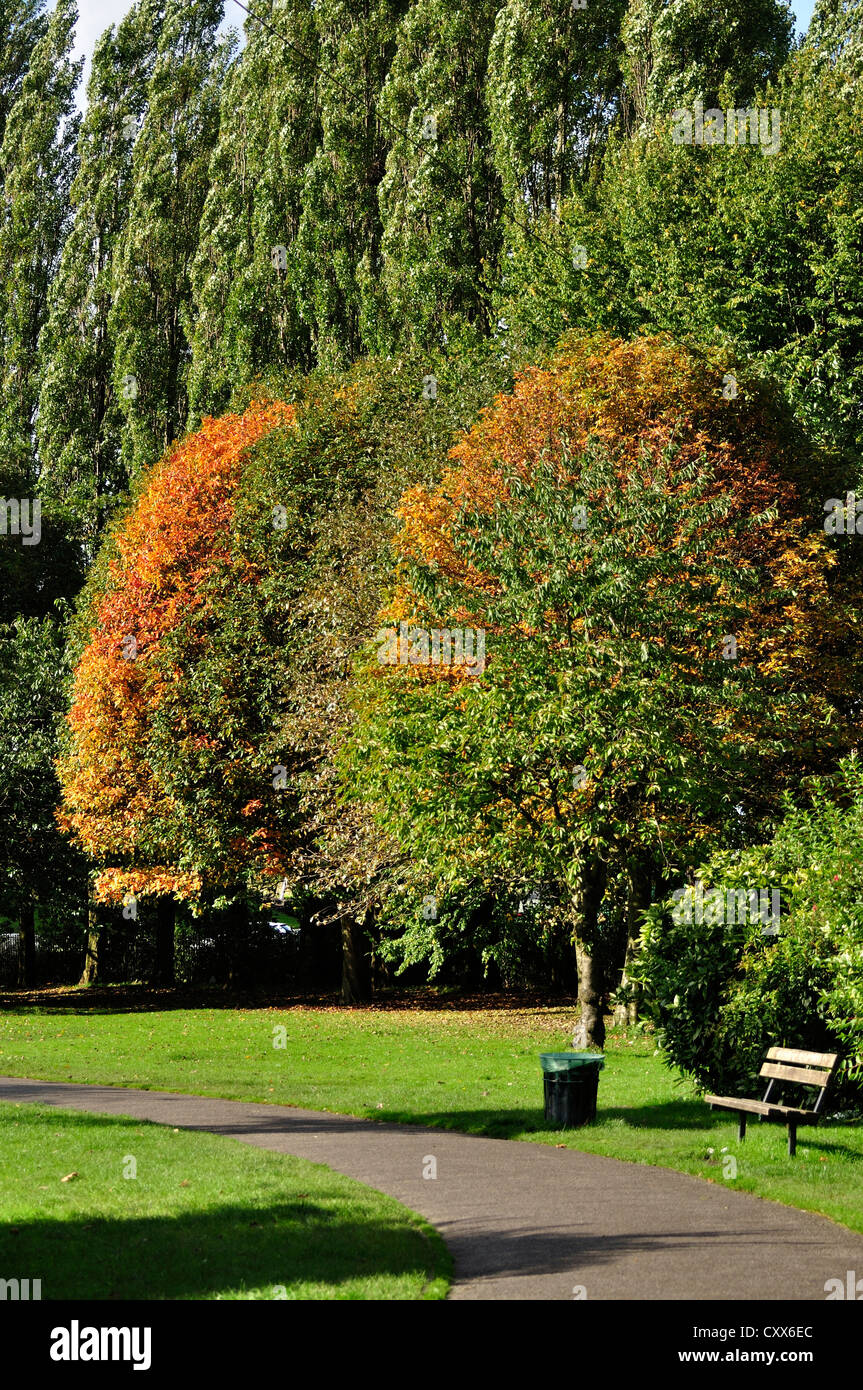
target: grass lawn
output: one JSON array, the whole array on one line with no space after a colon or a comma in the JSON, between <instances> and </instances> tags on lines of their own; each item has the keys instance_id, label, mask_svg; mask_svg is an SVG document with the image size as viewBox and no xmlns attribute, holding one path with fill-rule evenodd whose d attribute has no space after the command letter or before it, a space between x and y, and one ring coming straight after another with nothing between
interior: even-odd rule
<instances>
[{"instance_id":1,"label":"grass lawn","mask_svg":"<svg viewBox=\"0 0 863 1390\"><path fill-rule=\"evenodd\" d=\"M395 1200L313 1162L254 1150L232 1139L175 1130L149 1123L38 1106L0 1104L0 1271L3 1277L41 1279L41 1299L205 1299L402 1300L444 1297L449 1284L451 1262L439 1235Z\"/></svg>"},{"instance_id":2,"label":"grass lawn","mask_svg":"<svg viewBox=\"0 0 863 1390\"><path fill-rule=\"evenodd\" d=\"M556 1132L544 1124L538 1052L568 1049L572 1009L544 1008L450 1010L305 1008L180 1008L154 1012L116 1011L103 1001L88 1009L86 994L71 992L67 1004L46 1009L13 1007L0 1013L0 1074L122 1085L285 1104L575 1148L631 1161L668 1167L825 1215L863 1232L863 1123L835 1121L799 1133L797 1158L787 1158L785 1130L781 1126L752 1123L743 1146L736 1142L736 1120L712 1112L664 1066L650 1037L611 1033L600 1081L598 1122L580 1130Z\"/></svg>"}]
</instances>

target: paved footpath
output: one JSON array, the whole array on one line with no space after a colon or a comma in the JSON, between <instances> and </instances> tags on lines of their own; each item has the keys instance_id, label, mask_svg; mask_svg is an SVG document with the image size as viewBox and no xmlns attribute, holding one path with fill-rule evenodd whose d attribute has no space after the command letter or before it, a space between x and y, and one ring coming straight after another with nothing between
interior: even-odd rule
<instances>
[{"instance_id":1,"label":"paved footpath","mask_svg":"<svg viewBox=\"0 0 863 1390\"><path fill-rule=\"evenodd\" d=\"M112 1087L0 1078L0 1102L33 1102L140 1119L228 1136L255 1146L320 1162L390 1195L426 1217L441 1232L455 1260L452 1300L635 1299L825 1300L824 1282L863 1269L863 1238L830 1221L678 1173L535 1143L491 1139L286 1107ZM431 1157L436 1160L437 1179L423 1178ZM784 1146L784 1132L775 1128L776 1143Z\"/></svg>"}]
</instances>

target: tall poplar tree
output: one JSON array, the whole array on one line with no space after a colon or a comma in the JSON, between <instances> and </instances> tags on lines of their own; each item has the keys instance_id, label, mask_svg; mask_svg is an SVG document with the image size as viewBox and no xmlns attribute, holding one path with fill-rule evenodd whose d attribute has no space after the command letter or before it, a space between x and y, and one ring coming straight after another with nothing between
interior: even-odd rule
<instances>
[{"instance_id":1,"label":"tall poplar tree","mask_svg":"<svg viewBox=\"0 0 863 1390\"><path fill-rule=\"evenodd\" d=\"M408 8L407 0L319 0L314 9L320 36L319 83L322 136L320 144L306 172L295 262L303 313L311 324L318 361L327 366L353 360L377 337L381 298L380 287L382 227L377 193L384 171L391 133L379 118L379 97L394 54L398 24Z\"/></svg>"},{"instance_id":2,"label":"tall poplar tree","mask_svg":"<svg viewBox=\"0 0 863 1390\"><path fill-rule=\"evenodd\" d=\"M145 464L158 458L186 424L192 263L197 249L200 220L209 183L208 168L217 137L221 89L234 44L217 38L224 0L203 0L191 6L186 0L168 0L153 72L147 91L147 109L132 160L132 190L127 221L114 257L113 300L107 327L115 342L113 383L126 419L121 456L123 466L131 477Z\"/></svg>"},{"instance_id":3,"label":"tall poplar tree","mask_svg":"<svg viewBox=\"0 0 863 1390\"><path fill-rule=\"evenodd\" d=\"M216 413L229 406L234 388L275 365L313 366L311 330L301 316L297 288L295 243L301 215L303 178L320 139L316 105L317 32L312 0L271 0L271 4L255 6L261 22L248 21L248 45L227 79L223 93L219 139L212 158L210 184L201 223L199 248L192 270L194 318L189 396L194 425L203 413Z\"/></svg>"},{"instance_id":4,"label":"tall poplar tree","mask_svg":"<svg viewBox=\"0 0 863 1390\"><path fill-rule=\"evenodd\" d=\"M10 474L20 480L19 487L26 489L35 478L34 426L39 386L38 343L47 315L49 285L56 270L69 222L69 190L75 168L75 149L79 120L73 113L75 92L83 63L70 60L77 14L74 0L58 0L44 34L35 45L19 96L9 112L0 157L4 193L0 210L0 450L4 480Z\"/></svg>"},{"instance_id":5,"label":"tall poplar tree","mask_svg":"<svg viewBox=\"0 0 863 1390\"><path fill-rule=\"evenodd\" d=\"M490 133L485 97L487 59L498 6L497 0L417 0L399 29L397 50L380 102L391 147L379 196L383 225L383 279L392 339L407 336L421 341L439 340L452 321L474 323L484 332L489 328L489 288L500 239L500 184L490 156Z\"/></svg>"},{"instance_id":6,"label":"tall poplar tree","mask_svg":"<svg viewBox=\"0 0 863 1390\"><path fill-rule=\"evenodd\" d=\"M744 104L768 81L776 77L791 50L793 18L787 0L735 0L718 7L701 0L679 0L672 6L664 0L630 0L622 29L629 121L650 127L656 118L701 99L707 107L716 107L721 87L728 86L738 107Z\"/></svg>"},{"instance_id":7,"label":"tall poplar tree","mask_svg":"<svg viewBox=\"0 0 863 1390\"><path fill-rule=\"evenodd\" d=\"M133 148L146 108L146 99L165 7L164 0L140 0L116 30L108 29L96 45L79 143L79 170L71 190L74 220L50 294L50 314L41 338L42 374L38 428L42 491L62 499L89 543L93 541L104 520L106 502L121 492L127 480L119 467L120 437L125 418L113 382L113 343L108 327L112 298L113 259L130 204Z\"/></svg>"},{"instance_id":8,"label":"tall poplar tree","mask_svg":"<svg viewBox=\"0 0 863 1390\"><path fill-rule=\"evenodd\" d=\"M8 114L18 95L29 65L31 53L38 39L44 35L48 20L44 14L45 0L4 0L0 16L0 146L2 143Z\"/></svg>"},{"instance_id":9,"label":"tall poplar tree","mask_svg":"<svg viewBox=\"0 0 863 1390\"><path fill-rule=\"evenodd\" d=\"M817 0L806 38L806 45L822 54L829 62L852 81L859 81L863 73L863 3L859 0Z\"/></svg>"},{"instance_id":10,"label":"tall poplar tree","mask_svg":"<svg viewBox=\"0 0 863 1390\"><path fill-rule=\"evenodd\" d=\"M616 110L621 84L618 37L625 0L578 8L569 0L509 0L499 11L489 57L488 93L495 159L502 178L511 220L536 219L545 213L558 217L563 200L595 165Z\"/></svg>"}]
</instances>

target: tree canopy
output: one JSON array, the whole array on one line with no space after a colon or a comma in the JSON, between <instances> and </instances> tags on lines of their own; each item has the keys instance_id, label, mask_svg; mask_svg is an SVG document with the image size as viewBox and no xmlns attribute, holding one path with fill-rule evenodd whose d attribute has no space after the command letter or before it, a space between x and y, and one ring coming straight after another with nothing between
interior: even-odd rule
<instances>
[{"instance_id":1,"label":"tree canopy","mask_svg":"<svg viewBox=\"0 0 863 1390\"><path fill-rule=\"evenodd\" d=\"M768 397L748 382L732 400L723 389L731 364L719 353L697 357L661 340L595 341L576 343L547 369L529 371L452 450L453 464L435 489L412 489L400 505L402 580L380 620L400 635L381 645L357 696L359 723L348 766L351 787L377 807L382 824L444 880L465 863L480 872L513 864L554 898L567 902L576 941L589 951L595 943L598 913L608 880L644 851L668 866L685 864L697 847L742 835L768 812L791 777L849 749L858 729L842 699L847 673L841 626L860 611L830 586L835 560L793 483L793 452ZM465 659L435 649L435 634L461 632Z\"/></svg>"},{"instance_id":2,"label":"tree canopy","mask_svg":"<svg viewBox=\"0 0 863 1390\"><path fill-rule=\"evenodd\" d=\"M254 566L235 559L232 548L232 502L245 453L268 432L291 421L291 409L278 403L252 403L243 414L207 420L198 432L173 448L147 478L132 509L115 527L82 614L83 643L73 679L68 742L61 763L65 807L64 824L84 850L103 867L96 888L103 900L121 898L125 892L194 896L202 884L202 869L218 864L221 883L251 856L267 853L270 832L262 824L249 825L249 816L261 809L261 782L244 762L248 743L236 718L223 720L217 689L207 688L208 708L218 716L206 732L196 722L196 705L172 659L171 638L182 623L205 628L210 597L206 582L225 558L242 564L242 585L255 585ZM180 782L173 782L171 752L181 750ZM231 675L223 666L221 680L225 700L230 698Z\"/></svg>"}]
</instances>

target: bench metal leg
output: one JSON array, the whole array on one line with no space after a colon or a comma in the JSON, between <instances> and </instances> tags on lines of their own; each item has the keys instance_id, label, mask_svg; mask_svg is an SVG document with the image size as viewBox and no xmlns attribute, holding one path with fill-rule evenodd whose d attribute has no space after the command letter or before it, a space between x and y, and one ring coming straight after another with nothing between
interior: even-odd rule
<instances>
[{"instance_id":1,"label":"bench metal leg","mask_svg":"<svg viewBox=\"0 0 863 1390\"><path fill-rule=\"evenodd\" d=\"M738 1141L742 1141L745 1139L747 1119L746 1115L741 1115L738 1126Z\"/></svg>"},{"instance_id":2,"label":"bench metal leg","mask_svg":"<svg viewBox=\"0 0 863 1390\"><path fill-rule=\"evenodd\" d=\"M796 1148L797 1126L793 1123L789 1123L788 1128L788 1153L790 1157L794 1157L796 1153Z\"/></svg>"}]
</instances>

